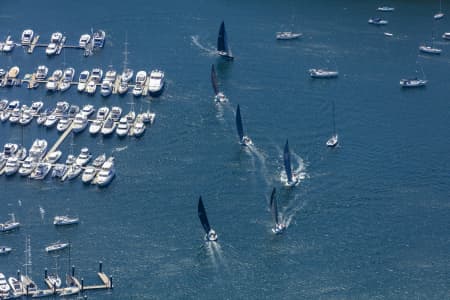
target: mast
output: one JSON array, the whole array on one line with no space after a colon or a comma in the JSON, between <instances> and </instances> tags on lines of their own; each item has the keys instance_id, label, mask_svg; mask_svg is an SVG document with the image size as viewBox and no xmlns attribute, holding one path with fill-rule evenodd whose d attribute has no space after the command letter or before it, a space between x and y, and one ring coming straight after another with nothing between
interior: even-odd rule
<instances>
[{"instance_id":1,"label":"mast","mask_svg":"<svg viewBox=\"0 0 450 300\"><path fill-rule=\"evenodd\" d=\"M333 129L333 133L335 136L336 132L335 119L335 104L333 99L332 104L332 113Z\"/></svg>"},{"instance_id":2,"label":"mast","mask_svg":"<svg viewBox=\"0 0 450 300\"><path fill-rule=\"evenodd\" d=\"M126 34L125 45L124 56L123 71L125 72L127 70L128 60L128 52L127 48L128 44L127 39L127 32Z\"/></svg>"},{"instance_id":3,"label":"mast","mask_svg":"<svg viewBox=\"0 0 450 300\"><path fill-rule=\"evenodd\" d=\"M239 138L241 142L243 141L244 133L241 116L240 109L240 107L238 103L236 114L236 125Z\"/></svg>"},{"instance_id":4,"label":"mast","mask_svg":"<svg viewBox=\"0 0 450 300\"><path fill-rule=\"evenodd\" d=\"M292 182L292 174L290 158L290 153L289 149L288 140L286 140L286 144L285 145L283 159L284 157L284 162L285 170L287 178L287 182L290 183Z\"/></svg>"}]
</instances>

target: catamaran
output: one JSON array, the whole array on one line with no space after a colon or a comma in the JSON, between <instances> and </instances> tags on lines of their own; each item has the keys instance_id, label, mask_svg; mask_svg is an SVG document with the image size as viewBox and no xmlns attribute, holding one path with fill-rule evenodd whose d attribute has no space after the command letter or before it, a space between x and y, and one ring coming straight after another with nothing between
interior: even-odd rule
<instances>
[{"instance_id":1,"label":"catamaran","mask_svg":"<svg viewBox=\"0 0 450 300\"><path fill-rule=\"evenodd\" d=\"M214 100L217 102L223 102L227 101L227 97L224 94L224 93L219 90L217 76L215 70L214 64L212 64L211 71L211 81L212 85L215 95Z\"/></svg>"},{"instance_id":2,"label":"catamaran","mask_svg":"<svg viewBox=\"0 0 450 300\"><path fill-rule=\"evenodd\" d=\"M274 187L271 193L270 202L270 209L272 214L274 225L273 229L272 227L272 232L276 234L280 234L284 231L286 227L284 223L279 220L277 205L277 201L275 196L276 192L276 188Z\"/></svg>"},{"instance_id":3,"label":"catamaran","mask_svg":"<svg viewBox=\"0 0 450 300\"><path fill-rule=\"evenodd\" d=\"M288 142L288 140L286 140L286 144L285 144L283 157L284 161L284 165L287 179L286 184L288 186L295 186L299 181L299 180L296 175L292 173L292 170L290 158L290 152Z\"/></svg>"},{"instance_id":4,"label":"catamaran","mask_svg":"<svg viewBox=\"0 0 450 300\"><path fill-rule=\"evenodd\" d=\"M244 135L243 124L242 126L242 121L239 104L238 103L236 114L236 125L240 144L244 146L249 146L253 144L252 140L248 137L249 136Z\"/></svg>"},{"instance_id":5,"label":"catamaran","mask_svg":"<svg viewBox=\"0 0 450 300\"><path fill-rule=\"evenodd\" d=\"M200 195L198 203L198 215L202 225L206 233L205 238L206 241L217 241L218 237L218 236L214 230L210 227L206 213L205 208L202 201L202 197Z\"/></svg>"},{"instance_id":6,"label":"catamaran","mask_svg":"<svg viewBox=\"0 0 450 300\"><path fill-rule=\"evenodd\" d=\"M223 20L220 26L218 38L217 43L217 54L220 56L225 58L229 60L233 60L234 58L232 54L231 49L228 44L227 35L225 28L225 25Z\"/></svg>"}]
</instances>

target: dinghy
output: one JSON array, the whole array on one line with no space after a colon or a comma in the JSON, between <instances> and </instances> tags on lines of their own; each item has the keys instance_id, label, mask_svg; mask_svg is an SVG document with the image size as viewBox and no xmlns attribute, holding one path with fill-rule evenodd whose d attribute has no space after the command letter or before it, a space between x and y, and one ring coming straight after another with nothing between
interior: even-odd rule
<instances>
[{"instance_id":1,"label":"dinghy","mask_svg":"<svg viewBox=\"0 0 450 300\"><path fill-rule=\"evenodd\" d=\"M238 104L236 114L236 125L239 138L239 141L241 145L246 146L252 145L253 143L252 141L248 136L244 135L244 131L243 128L241 115L240 111L240 107Z\"/></svg>"},{"instance_id":2,"label":"dinghy","mask_svg":"<svg viewBox=\"0 0 450 300\"><path fill-rule=\"evenodd\" d=\"M271 195L270 202L270 209L272 214L274 225L273 229L272 227L272 232L276 234L280 234L284 231L286 227L284 223L280 222L278 215L277 202L275 195L276 193L276 188L273 188Z\"/></svg>"},{"instance_id":3,"label":"dinghy","mask_svg":"<svg viewBox=\"0 0 450 300\"><path fill-rule=\"evenodd\" d=\"M202 197L200 195L198 203L198 215L202 225L206 233L205 238L206 241L216 241L218 238L218 236L214 230L210 227L206 213L205 208L202 201Z\"/></svg>"},{"instance_id":4,"label":"dinghy","mask_svg":"<svg viewBox=\"0 0 450 300\"><path fill-rule=\"evenodd\" d=\"M229 60L233 60L234 58L232 54L231 50L228 45L227 34L225 29L225 25L223 20L220 26L218 38L217 43L217 54L222 57Z\"/></svg>"}]
</instances>

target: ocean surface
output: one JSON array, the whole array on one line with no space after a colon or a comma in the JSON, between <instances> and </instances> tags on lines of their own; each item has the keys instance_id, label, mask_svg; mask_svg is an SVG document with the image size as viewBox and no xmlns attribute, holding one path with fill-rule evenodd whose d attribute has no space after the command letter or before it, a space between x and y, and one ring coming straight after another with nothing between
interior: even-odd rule
<instances>
[{"instance_id":1,"label":"ocean surface","mask_svg":"<svg viewBox=\"0 0 450 300\"><path fill-rule=\"evenodd\" d=\"M94 155L105 153L116 157L116 177L106 189L84 184L78 179L64 183L50 179L33 181L16 176L0 176L0 221L6 221L13 212L22 225L19 231L0 235L0 244L13 247L13 252L0 258L0 272L13 277L19 268L24 272L26 236L31 237L32 277L42 288L45 267L63 276L74 263L77 277L87 284L98 284L98 261L103 261L103 270L113 277L114 290L85 293L94 299L450 299L450 206L449 202L450 154L450 43L441 38L442 33L450 30L450 4L443 2L444 19L435 22L432 17L439 9L439 1L254 1L89 1L2 1L0 15L0 39L10 35L18 42L23 29L32 28L45 43L56 30L67 35L67 44L77 44L81 34L97 29L106 30L106 47L85 58L81 50L66 49L57 57L47 57L42 47L29 54L20 46L10 54L0 54L0 68L20 67L22 77L44 63L51 70L72 66L77 72L95 67L123 69L125 41L128 41L128 65L135 70L164 69L167 78L165 92L158 98L111 95L107 98L77 93L75 86L63 93L48 94L42 85L33 91L22 87L0 88L0 97L27 103L41 99L47 108L64 99L74 104L119 105L127 112L133 104L136 111L152 109L157 119L141 138L93 137L86 131L62 143L63 158L87 146ZM280 213L289 226L283 235L273 236L268 201L272 187L277 187ZM288 138L295 172L300 174L300 184L293 188L283 187L282 148ZM214 54L220 21L224 20L235 60L227 63ZM204 233L197 216L197 200L202 195L211 225L219 235L219 243L204 243ZM59 136L56 129L45 129L34 122L23 129L24 144L30 147L35 138L46 138L52 145ZM246 133L255 145L248 150L239 145L233 116L239 103ZM7 142L21 143L22 129L7 122L0 124L0 146ZM215 105L210 79L211 64L215 64L221 90L229 97L229 103ZM400 78L423 75L430 81L425 88L406 90L399 87ZM68 228L54 228L53 216L63 214L80 216L81 224ZM70 259L67 250L56 257L45 253L44 247L57 240L71 241ZM330 80L310 79L308 68L338 69L340 77ZM284 30L301 31L304 37L295 41L275 41L275 32ZM418 45L433 41L443 52L439 57L419 54ZM334 150L324 145L332 133L332 101L340 143ZM382 15L390 21L384 28L367 24L368 18ZM379 5L395 6L395 12L382 14L375 10ZM393 32L392 38L382 32Z\"/></svg>"}]
</instances>

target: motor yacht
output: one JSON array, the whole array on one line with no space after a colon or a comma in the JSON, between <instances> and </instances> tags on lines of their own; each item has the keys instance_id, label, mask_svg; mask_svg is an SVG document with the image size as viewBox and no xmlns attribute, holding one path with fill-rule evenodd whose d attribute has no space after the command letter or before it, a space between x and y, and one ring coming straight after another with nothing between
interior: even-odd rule
<instances>
[{"instance_id":1,"label":"motor yacht","mask_svg":"<svg viewBox=\"0 0 450 300\"><path fill-rule=\"evenodd\" d=\"M103 77L103 70L99 68L94 68L91 73L91 75L90 79L94 81L96 83L100 83Z\"/></svg>"},{"instance_id":2,"label":"motor yacht","mask_svg":"<svg viewBox=\"0 0 450 300\"><path fill-rule=\"evenodd\" d=\"M84 48L86 48L89 44L91 40L91 36L88 34L83 34L80 36L79 43L79 47Z\"/></svg>"},{"instance_id":3,"label":"motor yacht","mask_svg":"<svg viewBox=\"0 0 450 300\"><path fill-rule=\"evenodd\" d=\"M75 164L80 165L78 166L83 166L87 164L91 159L92 158L92 154L90 153L88 148L86 147L85 147L81 149L80 153L76 159Z\"/></svg>"},{"instance_id":4,"label":"motor yacht","mask_svg":"<svg viewBox=\"0 0 450 300\"><path fill-rule=\"evenodd\" d=\"M55 107L54 113L56 116L61 117L68 112L69 108L70 108L70 104L68 102L64 101L58 101L56 104L56 109Z\"/></svg>"},{"instance_id":5,"label":"motor yacht","mask_svg":"<svg viewBox=\"0 0 450 300\"><path fill-rule=\"evenodd\" d=\"M121 108L117 106L113 106L111 109L111 114L110 116L113 121L118 122L120 119L122 114L122 110Z\"/></svg>"},{"instance_id":6,"label":"motor yacht","mask_svg":"<svg viewBox=\"0 0 450 300\"><path fill-rule=\"evenodd\" d=\"M151 96L157 96L161 94L164 87L165 81L165 76L163 71L159 70L152 70L150 74L150 78L148 86L148 91Z\"/></svg>"},{"instance_id":7,"label":"motor yacht","mask_svg":"<svg viewBox=\"0 0 450 300\"><path fill-rule=\"evenodd\" d=\"M107 118L102 127L101 132L104 136L112 134L115 130L117 125L116 124L110 117L108 118Z\"/></svg>"},{"instance_id":8,"label":"motor yacht","mask_svg":"<svg viewBox=\"0 0 450 300\"><path fill-rule=\"evenodd\" d=\"M14 277L9 277L8 280L8 282L11 288L11 293L13 298L17 298L21 297L24 293L24 291L23 286L21 281Z\"/></svg>"},{"instance_id":9,"label":"motor yacht","mask_svg":"<svg viewBox=\"0 0 450 300\"><path fill-rule=\"evenodd\" d=\"M21 109L19 108L15 108L11 113L9 120L12 124L18 123L21 115Z\"/></svg>"},{"instance_id":10,"label":"motor yacht","mask_svg":"<svg viewBox=\"0 0 450 300\"><path fill-rule=\"evenodd\" d=\"M91 80L87 83L85 91L89 94L91 95L95 94L95 93L97 86L96 82L92 80Z\"/></svg>"},{"instance_id":11,"label":"motor yacht","mask_svg":"<svg viewBox=\"0 0 450 300\"><path fill-rule=\"evenodd\" d=\"M445 32L442 36L443 39L450 40L450 32Z\"/></svg>"},{"instance_id":12,"label":"motor yacht","mask_svg":"<svg viewBox=\"0 0 450 300\"><path fill-rule=\"evenodd\" d=\"M33 115L29 112L25 112L20 116L19 123L20 124L24 126L30 124L33 119Z\"/></svg>"},{"instance_id":13,"label":"motor yacht","mask_svg":"<svg viewBox=\"0 0 450 300\"><path fill-rule=\"evenodd\" d=\"M92 164L95 168L100 168L106 160L106 154L104 153L95 158Z\"/></svg>"},{"instance_id":14,"label":"motor yacht","mask_svg":"<svg viewBox=\"0 0 450 300\"><path fill-rule=\"evenodd\" d=\"M142 70L140 71L138 71L136 75L135 83L138 84L139 84L143 85L147 79L147 72Z\"/></svg>"},{"instance_id":15,"label":"motor yacht","mask_svg":"<svg viewBox=\"0 0 450 300\"><path fill-rule=\"evenodd\" d=\"M4 295L8 295L8 294L10 291L10 287L7 282L4 274L2 273L0 273L0 294L3 298Z\"/></svg>"},{"instance_id":16,"label":"motor yacht","mask_svg":"<svg viewBox=\"0 0 450 300\"><path fill-rule=\"evenodd\" d=\"M16 156L12 156L10 157L9 157L6 164L4 168L4 173L6 176L10 176L15 174L18 170L20 166L20 164L18 159Z\"/></svg>"},{"instance_id":17,"label":"motor yacht","mask_svg":"<svg viewBox=\"0 0 450 300\"><path fill-rule=\"evenodd\" d=\"M1 99L0 102L0 111L2 111L6 109L8 105L8 102L10 102L6 99Z\"/></svg>"},{"instance_id":18,"label":"motor yacht","mask_svg":"<svg viewBox=\"0 0 450 300\"><path fill-rule=\"evenodd\" d=\"M106 97L110 95L111 95L112 91L113 84L112 82L108 80L104 80L101 85L101 89L100 92L102 96Z\"/></svg>"},{"instance_id":19,"label":"motor yacht","mask_svg":"<svg viewBox=\"0 0 450 300\"><path fill-rule=\"evenodd\" d=\"M30 157L36 162L40 161L44 156L47 150L48 143L47 142L45 139L35 139L29 151L29 157Z\"/></svg>"},{"instance_id":20,"label":"motor yacht","mask_svg":"<svg viewBox=\"0 0 450 300\"><path fill-rule=\"evenodd\" d=\"M47 117L44 123L44 126L50 128L57 124L58 120L59 120L57 116L54 114L52 114L48 116Z\"/></svg>"},{"instance_id":21,"label":"motor yacht","mask_svg":"<svg viewBox=\"0 0 450 300\"><path fill-rule=\"evenodd\" d=\"M8 254L12 251L12 248L10 247L4 246L0 246L0 253L1 255Z\"/></svg>"},{"instance_id":22,"label":"motor yacht","mask_svg":"<svg viewBox=\"0 0 450 300\"><path fill-rule=\"evenodd\" d=\"M59 163L58 164L54 164L51 176L53 178L59 178L61 179L67 171L67 168L69 168L65 165L67 164Z\"/></svg>"},{"instance_id":23,"label":"motor yacht","mask_svg":"<svg viewBox=\"0 0 450 300\"><path fill-rule=\"evenodd\" d=\"M44 65L39 65L36 71L35 76L36 80L45 80L48 74L48 67L47 67Z\"/></svg>"},{"instance_id":24,"label":"motor yacht","mask_svg":"<svg viewBox=\"0 0 450 300\"><path fill-rule=\"evenodd\" d=\"M56 163L60 158L62 154L63 153L59 150L55 150L55 151L48 153L48 154L45 161L52 164Z\"/></svg>"},{"instance_id":25,"label":"motor yacht","mask_svg":"<svg viewBox=\"0 0 450 300\"><path fill-rule=\"evenodd\" d=\"M93 182L99 186L101 187L106 186L111 182L115 175L114 161L114 157L110 157L102 166L100 171L98 173Z\"/></svg>"},{"instance_id":26,"label":"motor yacht","mask_svg":"<svg viewBox=\"0 0 450 300\"><path fill-rule=\"evenodd\" d=\"M108 116L110 111L108 107L105 106L100 108L99 109L97 112L96 119L104 121Z\"/></svg>"},{"instance_id":27,"label":"motor yacht","mask_svg":"<svg viewBox=\"0 0 450 300\"><path fill-rule=\"evenodd\" d=\"M133 125L132 130L132 134L133 136L138 137L142 136L146 128L142 118L142 115L138 115L134 124Z\"/></svg>"},{"instance_id":28,"label":"motor yacht","mask_svg":"<svg viewBox=\"0 0 450 300\"><path fill-rule=\"evenodd\" d=\"M48 80L46 84L46 89L50 91L56 91L58 87L58 85L63 75L63 71L59 69L58 69L54 71L51 76Z\"/></svg>"},{"instance_id":29,"label":"motor yacht","mask_svg":"<svg viewBox=\"0 0 450 300\"><path fill-rule=\"evenodd\" d=\"M10 52L14 49L15 45L14 41L12 40L11 36L8 36L3 46L2 51L5 52Z\"/></svg>"},{"instance_id":30,"label":"motor yacht","mask_svg":"<svg viewBox=\"0 0 450 300\"><path fill-rule=\"evenodd\" d=\"M19 175L22 176L27 176L31 174L31 173L34 169L36 165L32 157L28 156L24 161L18 171Z\"/></svg>"},{"instance_id":31,"label":"motor yacht","mask_svg":"<svg viewBox=\"0 0 450 300\"><path fill-rule=\"evenodd\" d=\"M121 81L118 89L118 93L121 95L125 94L128 90L129 84L128 86L128 82L122 81Z\"/></svg>"},{"instance_id":32,"label":"motor yacht","mask_svg":"<svg viewBox=\"0 0 450 300\"><path fill-rule=\"evenodd\" d=\"M87 105L84 105L81 111L81 113L85 115L87 117L88 117L94 113L95 111L95 110L94 106L90 104L85 104Z\"/></svg>"},{"instance_id":33,"label":"motor yacht","mask_svg":"<svg viewBox=\"0 0 450 300\"><path fill-rule=\"evenodd\" d=\"M103 121L99 120L95 119L97 120L92 121L89 127L89 133L95 135L93 134L97 134L101 130L103 125Z\"/></svg>"},{"instance_id":34,"label":"motor yacht","mask_svg":"<svg viewBox=\"0 0 450 300\"><path fill-rule=\"evenodd\" d=\"M77 217L70 217L67 215L63 215L65 216L55 216L54 219L53 224L57 226L68 225L78 224L79 220L79 218Z\"/></svg>"},{"instance_id":35,"label":"motor yacht","mask_svg":"<svg viewBox=\"0 0 450 300\"><path fill-rule=\"evenodd\" d=\"M133 78L134 72L132 69L128 68L126 68L121 74L121 82L125 82L127 83Z\"/></svg>"},{"instance_id":36,"label":"motor yacht","mask_svg":"<svg viewBox=\"0 0 450 300\"><path fill-rule=\"evenodd\" d=\"M101 48L103 48L106 36L105 31L101 30L97 30L93 35L94 43L94 47Z\"/></svg>"},{"instance_id":37,"label":"motor yacht","mask_svg":"<svg viewBox=\"0 0 450 300\"><path fill-rule=\"evenodd\" d=\"M38 163L38 164L35 169L34 169L30 175L30 179L43 180L47 176L51 169L51 164L47 163Z\"/></svg>"},{"instance_id":38,"label":"motor yacht","mask_svg":"<svg viewBox=\"0 0 450 300\"><path fill-rule=\"evenodd\" d=\"M57 50L57 44L52 42L47 45L49 46L47 46L45 51L48 56L50 56L56 54Z\"/></svg>"},{"instance_id":39,"label":"motor yacht","mask_svg":"<svg viewBox=\"0 0 450 300\"><path fill-rule=\"evenodd\" d=\"M141 96L143 91L143 86L140 84L136 83L132 91L132 94L135 96Z\"/></svg>"},{"instance_id":40,"label":"motor yacht","mask_svg":"<svg viewBox=\"0 0 450 300\"><path fill-rule=\"evenodd\" d=\"M34 35L34 31L31 29L27 29L22 32L21 40L21 44L24 45L30 45L32 42Z\"/></svg>"},{"instance_id":41,"label":"motor yacht","mask_svg":"<svg viewBox=\"0 0 450 300\"><path fill-rule=\"evenodd\" d=\"M370 18L368 21L369 24L378 25L387 25L388 23L388 21L384 19L377 17L375 18Z\"/></svg>"},{"instance_id":42,"label":"motor yacht","mask_svg":"<svg viewBox=\"0 0 450 300\"><path fill-rule=\"evenodd\" d=\"M141 114L142 121L145 123L153 124L156 116L156 114L151 112L149 110Z\"/></svg>"},{"instance_id":43,"label":"motor yacht","mask_svg":"<svg viewBox=\"0 0 450 300\"><path fill-rule=\"evenodd\" d=\"M2 154L2 157L7 159L15 155L19 148L20 147L16 144L12 143L6 143L4 146Z\"/></svg>"},{"instance_id":44,"label":"motor yacht","mask_svg":"<svg viewBox=\"0 0 450 300\"><path fill-rule=\"evenodd\" d=\"M63 76L60 83L58 87L59 90L63 92L70 88L72 82L75 74L75 69L71 67L64 69L64 71Z\"/></svg>"},{"instance_id":45,"label":"motor yacht","mask_svg":"<svg viewBox=\"0 0 450 300\"><path fill-rule=\"evenodd\" d=\"M296 33L288 31L286 32L277 32L276 35L276 39L279 40L291 40L300 38L303 34L301 33Z\"/></svg>"},{"instance_id":46,"label":"motor yacht","mask_svg":"<svg viewBox=\"0 0 450 300\"><path fill-rule=\"evenodd\" d=\"M90 183L95 177L98 171L99 170L95 167L91 165L89 166L87 166L83 172L82 177L82 182L85 183Z\"/></svg>"},{"instance_id":47,"label":"motor yacht","mask_svg":"<svg viewBox=\"0 0 450 300\"><path fill-rule=\"evenodd\" d=\"M31 115L34 116L38 115L43 106L43 102L41 101L36 101L32 103L30 110Z\"/></svg>"},{"instance_id":48,"label":"motor yacht","mask_svg":"<svg viewBox=\"0 0 450 300\"><path fill-rule=\"evenodd\" d=\"M82 171L82 167L79 165L75 163L69 166L68 167L66 174L63 176L62 180L68 179L69 180L75 179Z\"/></svg>"},{"instance_id":49,"label":"motor yacht","mask_svg":"<svg viewBox=\"0 0 450 300\"><path fill-rule=\"evenodd\" d=\"M83 92L86 88L87 84L90 74L91 73L87 70L85 70L80 73L78 82L77 89L79 92Z\"/></svg>"},{"instance_id":50,"label":"motor yacht","mask_svg":"<svg viewBox=\"0 0 450 300\"><path fill-rule=\"evenodd\" d=\"M75 118L75 117L80 111L80 107L77 105L73 105L72 103L69 108L67 114L69 118Z\"/></svg>"},{"instance_id":51,"label":"motor yacht","mask_svg":"<svg viewBox=\"0 0 450 300\"><path fill-rule=\"evenodd\" d=\"M334 71L322 69L311 69L310 68L309 73L312 78L335 78L339 75L338 71Z\"/></svg>"},{"instance_id":52,"label":"motor yacht","mask_svg":"<svg viewBox=\"0 0 450 300\"><path fill-rule=\"evenodd\" d=\"M87 117L82 113L78 113L75 117L75 118L73 122L73 131L74 133L78 133L82 131L87 127L88 121Z\"/></svg>"},{"instance_id":53,"label":"motor yacht","mask_svg":"<svg viewBox=\"0 0 450 300\"><path fill-rule=\"evenodd\" d=\"M415 78L412 78L408 79L401 79L400 82L400 86L405 88L418 87L423 87L427 84L428 80Z\"/></svg>"},{"instance_id":54,"label":"motor yacht","mask_svg":"<svg viewBox=\"0 0 450 300\"><path fill-rule=\"evenodd\" d=\"M129 131L130 127L130 126L127 121L127 119L126 117L122 117L120 120L116 130L116 134L120 137L123 137L127 135Z\"/></svg>"},{"instance_id":55,"label":"motor yacht","mask_svg":"<svg viewBox=\"0 0 450 300\"><path fill-rule=\"evenodd\" d=\"M58 132L63 132L69 128L69 127L72 123L72 119L68 119L70 118L67 116L65 116L60 119L59 120L57 124L57 128Z\"/></svg>"}]
</instances>

